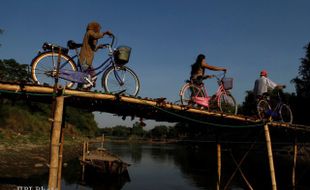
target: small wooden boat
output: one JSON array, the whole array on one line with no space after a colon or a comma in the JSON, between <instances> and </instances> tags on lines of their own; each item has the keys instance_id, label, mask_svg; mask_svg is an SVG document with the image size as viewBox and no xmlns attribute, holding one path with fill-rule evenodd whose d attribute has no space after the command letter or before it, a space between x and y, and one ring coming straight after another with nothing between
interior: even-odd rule
<instances>
[{"instance_id":1,"label":"small wooden boat","mask_svg":"<svg viewBox=\"0 0 310 190\"><path fill-rule=\"evenodd\" d=\"M84 142L83 154L80 158L81 165L83 166L83 171L85 167L86 171L88 169L94 170L99 173L102 174L119 175L128 173L127 168L127 167L131 165L123 161L116 155L110 152L104 148L102 147L95 150L88 151L88 142L85 144Z\"/></svg>"}]
</instances>

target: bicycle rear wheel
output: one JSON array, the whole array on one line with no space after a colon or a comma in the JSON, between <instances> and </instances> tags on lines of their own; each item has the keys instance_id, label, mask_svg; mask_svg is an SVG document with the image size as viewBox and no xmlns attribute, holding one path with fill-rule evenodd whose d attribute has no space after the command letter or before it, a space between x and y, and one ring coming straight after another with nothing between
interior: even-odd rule
<instances>
[{"instance_id":1,"label":"bicycle rear wheel","mask_svg":"<svg viewBox=\"0 0 310 190\"><path fill-rule=\"evenodd\" d=\"M237 110L238 108L235 100L233 96L229 93L222 93L219 97L218 101L219 107L221 112L229 114L237 114Z\"/></svg>"},{"instance_id":2,"label":"bicycle rear wheel","mask_svg":"<svg viewBox=\"0 0 310 190\"><path fill-rule=\"evenodd\" d=\"M280 118L282 122L289 123L291 124L293 120L293 115L291 110L289 106L285 104L282 104L279 110L279 112Z\"/></svg>"},{"instance_id":3,"label":"bicycle rear wheel","mask_svg":"<svg viewBox=\"0 0 310 190\"><path fill-rule=\"evenodd\" d=\"M52 86L55 84L55 80L57 67L58 58L59 54L58 53L47 51L49 52L44 52L35 57L32 61L31 66L31 75L33 80L36 84ZM76 65L72 59L69 56L62 54L60 56L60 66L59 73L63 70L70 71L77 71L77 69ZM66 86L66 88L71 88L74 84L73 82L64 80L64 79L59 78L58 83L58 84L62 86Z\"/></svg>"},{"instance_id":4,"label":"bicycle rear wheel","mask_svg":"<svg viewBox=\"0 0 310 190\"><path fill-rule=\"evenodd\" d=\"M194 100L193 101L193 97L205 97L205 94L201 88L196 85L189 83L187 83L181 88L180 93L181 104L183 105L190 106L194 106L196 104Z\"/></svg>"},{"instance_id":5,"label":"bicycle rear wheel","mask_svg":"<svg viewBox=\"0 0 310 190\"><path fill-rule=\"evenodd\" d=\"M265 100L260 100L257 105L257 110L258 116L262 121L262 119L266 119L267 117L271 116L271 113L270 112L272 111L270 106L268 102Z\"/></svg>"},{"instance_id":6,"label":"bicycle rear wheel","mask_svg":"<svg viewBox=\"0 0 310 190\"><path fill-rule=\"evenodd\" d=\"M140 89L140 82L136 74L129 68L125 66L112 66L107 69L103 75L102 80L102 85L105 91L109 93L123 93L130 96L137 96L138 93Z\"/></svg>"}]
</instances>

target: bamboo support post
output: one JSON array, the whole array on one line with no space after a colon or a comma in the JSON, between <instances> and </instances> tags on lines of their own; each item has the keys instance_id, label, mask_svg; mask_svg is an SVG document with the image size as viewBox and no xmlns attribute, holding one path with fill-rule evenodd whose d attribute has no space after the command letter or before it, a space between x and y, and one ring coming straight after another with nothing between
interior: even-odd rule
<instances>
[{"instance_id":1,"label":"bamboo support post","mask_svg":"<svg viewBox=\"0 0 310 190\"><path fill-rule=\"evenodd\" d=\"M59 151L59 155L58 170L58 189L56 190L61 190L61 177L62 169L63 157L63 153L64 137L64 122L62 122L61 135L60 144Z\"/></svg>"},{"instance_id":2,"label":"bamboo support post","mask_svg":"<svg viewBox=\"0 0 310 190\"><path fill-rule=\"evenodd\" d=\"M86 154L86 141L83 142L83 146L82 161L82 181L84 181L85 166Z\"/></svg>"},{"instance_id":3,"label":"bamboo support post","mask_svg":"<svg viewBox=\"0 0 310 190\"><path fill-rule=\"evenodd\" d=\"M277 188L275 173L274 164L273 156L272 151L271 140L268 124L265 124L264 127L266 142L268 155L270 171L272 187L272 190L276 190Z\"/></svg>"},{"instance_id":4,"label":"bamboo support post","mask_svg":"<svg viewBox=\"0 0 310 190\"><path fill-rule=\"evenodd\" d=\"M83 154L82 158L83 162L85 162L86 150L86 141L84 141L83 144Z\"/></svg>"},{"instance_id":5,"label":"bamboo support post","mask_svg":"<svg viewBox=\"0 0 310 190\"><path fill-rule=\"evenodd\" d=\"M221 178L221 144L217 143L217 190L221 189L220 188Z\"/></svg>"},{"instance_id":6,"label":"bamboo support post","mask_svg":"<svg viewBox=\"0 0 310 190\"><path fill-rule=\"evenodd\" d=\"M104 134L102 134L101 141L101 148L103 148L104 142Z\"/></svg>"},{"instance_id":7,"label":"bamboo support post","mask_svg":"<svg viewBox=\"0 0 310 190\"><path fill-rule=\"evenodd\" d=\"M89 141L87 141L86 144L86 154L88 154L89 150Z\"/></svg>"},{"instance_id":8,"label":"bamboo support post","mask_svg":"<svg viewBox=\"0 0 310 190\"><path fill-rule=\"evenodd\" d=\"M63 105L64 107L64 98L63 96L59 96L57 97L56 98L56 105L54 115L53 126L51 143L51 147L50 164L49 175L48 188L51 189L56 189L58 184L57 182L58 180L58 172L59 166L58 168L59 162L59 152L60 148L59 145L62 127Z\"/></svg>"},{"instance_id":9,"label":"bamboo support post","mask_svg":"<svg viewBox=\"0 0 310 190\"><path fill-rule=\"evenodd\" d=\"M297 157L298 148L297 143L297 138L296 129L295 131L295 135L293 147L293 162L292 177L292 189L295 190L296 188L296 173Z\"/></svg>"}]
</instances>

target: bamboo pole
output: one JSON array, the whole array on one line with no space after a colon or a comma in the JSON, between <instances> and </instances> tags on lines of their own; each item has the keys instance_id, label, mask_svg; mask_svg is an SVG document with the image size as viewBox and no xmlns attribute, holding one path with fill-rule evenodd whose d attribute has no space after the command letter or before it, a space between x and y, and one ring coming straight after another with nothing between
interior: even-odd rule
<instances>
[{"instance_id":1,"label":"bamboo pole","mask_svg":"<svg viewBox=\"0 0 310 190\"><path fill-rule=\"evenodd\" d=\"M86 141L83 142L83 146L82 161L82 181L84 181L85 166L86 154Z\"/></svg>"},{"instance_id":2,"label":"bamboo pole","mask_svg":"<svg viewBox=\"0 0 310 190\"><path fill-rule=\"evenodd\" d=\"M274 163L272 151L271 140L268 124L265 124L264 127L266 142L268 155L270 171L272 187L272 190L277 190L276 179L275 174Z\"/></svg>"},{"instance_id":3,"label":"bamboo pole","mask_svg":"<svg viewBox=\"0 0 310 190\"><path fill-rule=\"evenodd\" d=\"M86 141L84 141L83 144L83 152L82 161L85 162L86 152Z\"/></svg>"},{"instance_id":4,"label":"bamboo pole","mask_svg":"<svg viewBox=\"0 0 310 190\"><path fill-rule=\"evenodd\" d=\"M221 144L217 143L217 190L220 190L221 178Z\"/></svg>"},{"instance_id":5,"label":"bamboo pole","mask_svg":"<svg viewBox=\"0 0 310 190\"><path fill-rule=\"evenodd\" d=\"M104 134L102 134L101 141L101 148L103 148L104 142Z\"/></svg>"},{"instance_id":6,"label":"bamboo pole","mask_svg":"<svg viewBox=\"0 0 310 190\"><path fill-rule=\"evenodd\" d=\"M296 171L297 155L297 144L294 144L294 153L293 164L292 179L292 189L295 190L296 188L296 179L295 181L296 175Z\"/></svg>"},{"instance_id":7,"label":"bamboo pole","mask_svg":"<svg viewBox=\"0 0 310 190\"><path fill-rule=\"evenodd\" d=\"M57 184L58 189L56 190L61 190L61 179L63 159L63 153L64 137L64 121L62 122L61 135L60 144L59 151L59 155L58 170L58 186Z\"/></svg>"},{"instance_id":8,"label":"bamboo pole","mask_svg":"<svg viewBox=\"0 0 310 190\"><path fill-rule=\"evenodd\" d=\"M51 189L55 190L57 187L58 183L57 182L58 178L59 150L59 146L62 124L63 108L64 102L64 98L63 96L59 96L57 97L56 98L56 105L54 115L53 126L51 143L51 147L50 164L49 175L48 188Z\"/></svg>"},{"instance_id":9,"label":"bamboo pole","mask_svg":"<svg viewBox=\"0 0 310 190\"><path fill-rule=\"evenodd\" d=\"M85 92L74 90L66 89L65 94L69 96L73 96L101 100L117 100L128 103L140 105L158 106L158 102L156 100L140 99L132 97L112 95L113 94L104 94L92 92ZM255 119L238 115L233 115L214 112L209 112L209 111L191 108L186 108L180 105L169 103L167 103L160 106L162 108L168 109L172 109L178 111L184 111L192 113L202 114L217 117L232 119L241 121L245 121L253 123L258 123L261 121ZM53 87L31 86L26 85L21 89L20 85L12 84L0 84L0 89L4 90L8 90L18 92L22 91L31 93L52 94L53 92Z\"/></svg>"},{"instance_id":10,"label":"bamboo pole","mask_svg":"<svg viewBox=\"0 0 310 190\"><path fill-rule=\"evenodd\" d=\"M297 141L297 137L296 128L294 132L295 138L294 136L293 151L293 162L292 177L292 189L295 190L296 188L296 173L297 157L298 150Z\"/></svg>"}]
</instances>

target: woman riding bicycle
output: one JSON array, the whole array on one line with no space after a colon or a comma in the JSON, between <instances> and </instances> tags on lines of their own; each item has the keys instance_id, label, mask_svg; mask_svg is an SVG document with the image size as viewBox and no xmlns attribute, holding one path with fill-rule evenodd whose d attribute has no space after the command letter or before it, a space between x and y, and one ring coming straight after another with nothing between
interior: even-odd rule
<instances>
[{"instance_id":1,"label":"woman riding bicycle","mask_svg":"<svg viewBox=\"0 0 310 190\"><path fill-rule=\"evenodd\" d=\"M225 68L209 65L206 61L206 59L205 55L201 54L199 54L196 59L196 61L195 63L191 65L191 75L190 80L194 82L194 83L201 84L203 79L204 79L205 75L205 69L207 69L215 71L222 71L226 72L227 69Z\"/></svg>"},{"instance_id":2,"label":"woman riding bicycle","mask_svg":"<svg viewBox=\"0 0 310 190\"><path fill-rule=\"evenodd\" d=\"M94 57L94 53L99 49L103 47L101 45L97 46L98 40L98 39L102 38L106 35L112 35L111 31L108 30L104 32L100 32L101 27L99 23L95 22L92 22L87 25L86 32L83 39L83 43L80 51L79 58L79 63L81 67L82 70L89 73L91 77L91 81L94 85L96 78L92 77L95 76L95 72L93 69L92 64ZM87 84L83 86L83 88L87 88L91 87L91 84Z\"/></svg>"}]
</instances>

